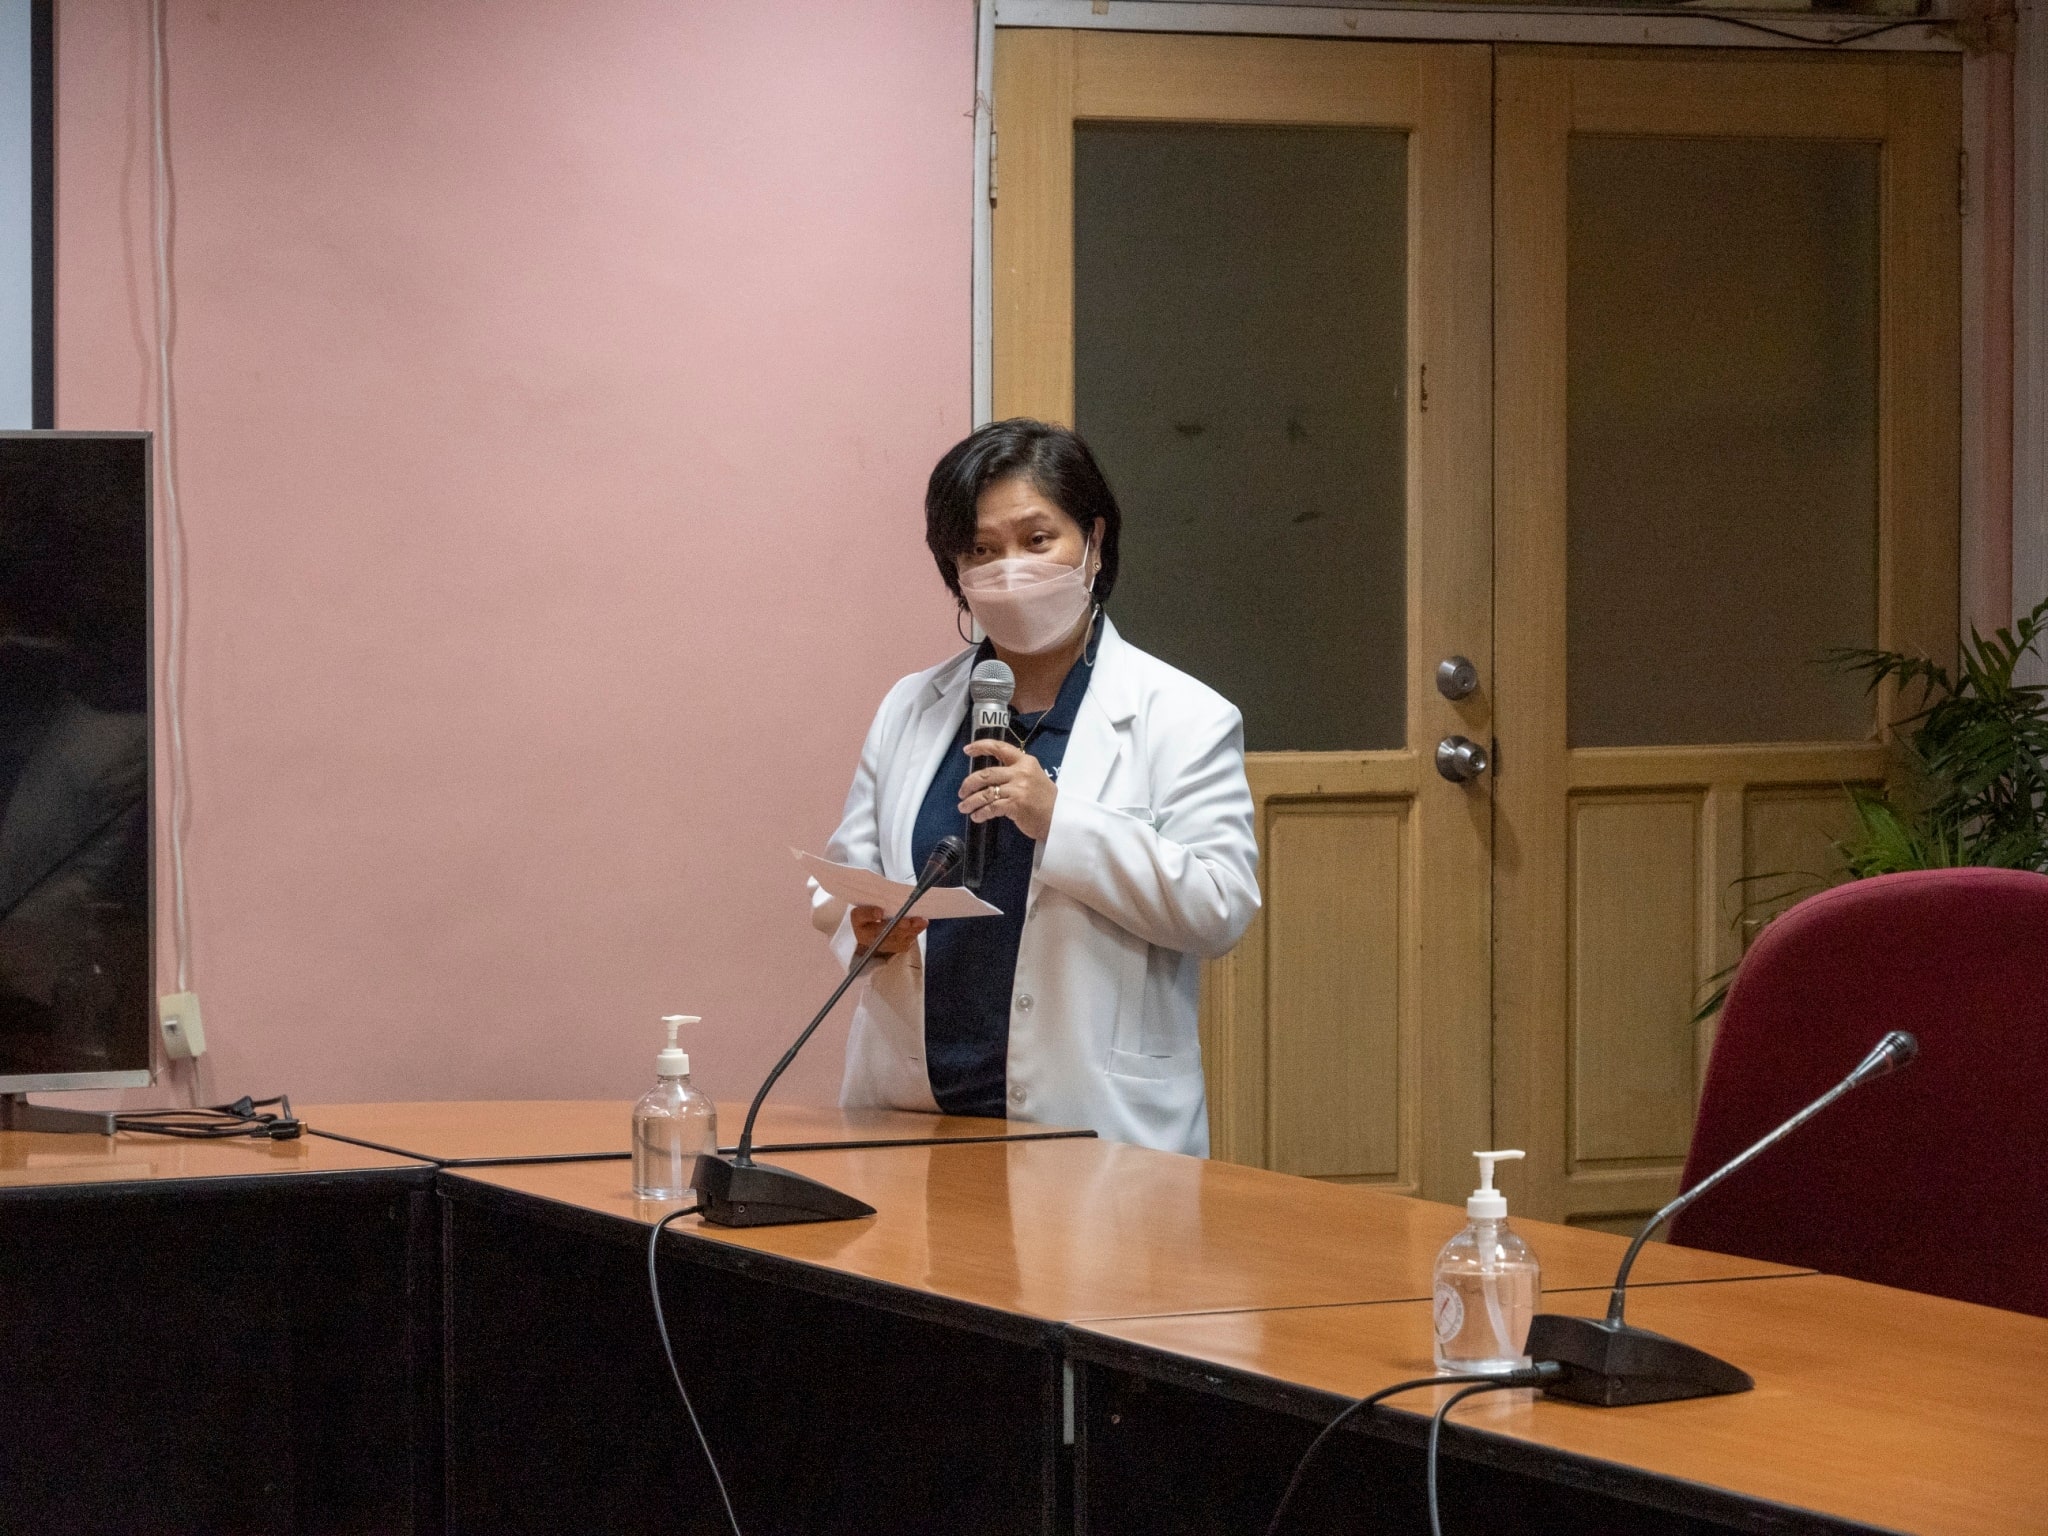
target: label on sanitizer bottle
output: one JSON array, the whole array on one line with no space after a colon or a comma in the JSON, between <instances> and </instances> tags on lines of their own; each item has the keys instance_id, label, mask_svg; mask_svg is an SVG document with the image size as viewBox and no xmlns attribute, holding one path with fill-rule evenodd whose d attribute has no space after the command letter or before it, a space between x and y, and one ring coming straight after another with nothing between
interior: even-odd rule
<instances>
[{"instance_id":1,"label":"label on sanitizer bottle","mask_svg":"<svg viewBox=\"0 0 2048 1536\"><path fill-rule=\"evenodd\" d=\"M1439 1281L1434 1290L1433 1306L1435 1335L1441 1343L1448 1344L1462 1332L1465 1324L1465 1306L1462 1298L1451 1285Z\"/></svg>"}]
</instances>

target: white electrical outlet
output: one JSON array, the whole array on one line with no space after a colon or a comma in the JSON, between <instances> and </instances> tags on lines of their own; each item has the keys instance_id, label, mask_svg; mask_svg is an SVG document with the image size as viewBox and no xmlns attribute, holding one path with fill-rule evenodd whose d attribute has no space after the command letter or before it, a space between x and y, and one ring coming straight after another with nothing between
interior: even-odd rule
<instances>
[{"instance_id":1,"label":"white electrical outlet","mask_svg":"<svg viewBox=\"0 0 2048 1536\"><path fill-rule=\"evenodd\" d=\"M198 996L193 991L162 995L159 1000L160 1023L166 1054L171 1059L197 1058L205 1053L206 1046Z\"/></svg>"}]
</instances>

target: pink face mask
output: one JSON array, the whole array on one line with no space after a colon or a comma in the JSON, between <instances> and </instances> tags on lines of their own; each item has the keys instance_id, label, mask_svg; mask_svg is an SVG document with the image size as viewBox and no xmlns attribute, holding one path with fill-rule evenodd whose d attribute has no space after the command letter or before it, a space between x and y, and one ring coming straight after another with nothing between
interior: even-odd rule
<instances>
[{"instance_id":1,"label":"pink face mask","mask_svg":"<svg viewBox=\"0 0 2048 1536\"><path fill-rule=\"evenodd\" d=\"M1018 654L1033 655L1049 651L1071 637L1092 606L1092 539L1077 567L1044 557L1013 557L994 561L959 572L960 590L979 626L1001 647Z\"/></svg>"}]
</instances>

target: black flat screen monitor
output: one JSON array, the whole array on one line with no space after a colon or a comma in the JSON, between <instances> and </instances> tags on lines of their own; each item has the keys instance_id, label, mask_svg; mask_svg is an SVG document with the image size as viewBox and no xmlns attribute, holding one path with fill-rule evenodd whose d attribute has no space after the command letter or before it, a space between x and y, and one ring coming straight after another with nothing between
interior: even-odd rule
<instances>
[{"instance_id":1,"label":"black flat screen monitor","mask_svg":"<svg viewBox=\"0 0 2048 1536\"><path fill-rule=\"evenodd\" d=\"M0 1092L148 1085L155 1014L152 995L152 682L150 440L146 433L0 432Z\"/></svg>"}]
</instances>

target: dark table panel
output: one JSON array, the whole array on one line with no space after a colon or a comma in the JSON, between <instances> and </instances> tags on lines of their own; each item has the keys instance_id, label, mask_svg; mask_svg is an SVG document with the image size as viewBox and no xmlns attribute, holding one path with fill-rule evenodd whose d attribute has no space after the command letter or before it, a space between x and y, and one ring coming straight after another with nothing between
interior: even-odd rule
<instances>
[{"instance_id":1,"label":"dark table panel","mask_svg":"<svg viewBox=\"0 0 2048 1536\"><path fill-rule=\"evenodd\" d=\"M0 1530L50 1536L112 1532L437 1532L440 1440L437 1244L429 1169L398 1169L290 1177L232 1177L9 1190L0 1203Z\"/></svg>"},{"instance_id":2,"label":"dark table panel","mask_svg":"<svg viewBox=\"0 0 2048 1536\"><path fill-rule=\"evenodd\" d=\"M1346 1405L1341 1397L1076 1330L1067 1337L1077 1376L1078 1432L1075 1498L1080 1536L1235 1536L1263 1532L1299 1459L1320 1429ZM1876 1528L1830 1519L1474 1430L1452 1418L1445 1431L1440 1465L1441 1513L1446 1532L1494 1531L1524 1536L1706 1536L1709 1532L1870 1533ZM1370 1530L1377 1536L1426 1536L1425 1447L1431 1393L1411 1397L1423 1410L1400 1409L1398 1399L1337 1434L1322 1450L1288 1512L1288 1536Z\"/></svg>"},{"instance_id":3,"label":"dark table panel","mask_svg":"<svg viewBox=\"0 0 2048 1536\"><path fill-rule=\"evenodd\" d=\"M1060 1523L1059 1366L1055 1329L673 1232L663 1243L663 1295L680 1365L748 1536L790 1532L1050 1533ZM726 1529L711 1479L665 1369L647 1291L644 1226L445 1175L449 1529L466 1533L583 1531L720 1533Z\"/></svg>"}]
</instances>

